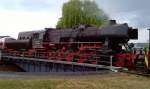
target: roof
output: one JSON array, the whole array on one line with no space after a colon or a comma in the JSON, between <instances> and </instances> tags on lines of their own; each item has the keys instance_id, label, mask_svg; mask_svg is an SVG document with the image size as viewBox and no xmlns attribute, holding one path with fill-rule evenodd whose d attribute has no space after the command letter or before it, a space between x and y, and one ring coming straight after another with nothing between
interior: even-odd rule
<instances>
[{"instance_id":1,"label":"roof","mask_svg":"<svg viewBox=\"0 0 150 89\"><path fill-rule=\"evenodd\" d=\"M0 40L2 38L9 37L11 36L0 36Z\"/></svg>"}]
</instances>

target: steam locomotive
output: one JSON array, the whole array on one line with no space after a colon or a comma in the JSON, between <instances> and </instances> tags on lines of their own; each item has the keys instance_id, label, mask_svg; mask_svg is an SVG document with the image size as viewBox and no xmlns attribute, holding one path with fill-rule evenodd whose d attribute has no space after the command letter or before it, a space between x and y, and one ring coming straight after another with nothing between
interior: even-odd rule
<instances>
[{"instance_id":1,"label":"steam locomotive","mask_svg":"<svg viewBox=\"0 0 150 89\"><path fill-rule=\"evenodd\" d=\"M129 27L127 23L119 24L117 24L115 20L111 20L110 24L109 26L97 28L98 27L87 25L81 25L74 28L66 29L46 28L43 30L36 31L20 32L17 40L13 39L5 39L5 41L0 41L2 46L0 47L3 49L10 55L16 56L33 57L39 58L43 58L46 60L58 60L70 62L84 63L95 64L104 64L108 65L102 61L109 61L110 56L113 56L113 64L114 66L125 67L132 67L132 64L135 59L134 53L126 50L130 48L130 46L128 46L128 41L131 39L138 39L138 30L131 27ZM123 48L124 45L124 50Z\"/></svg>"}]
</instances>

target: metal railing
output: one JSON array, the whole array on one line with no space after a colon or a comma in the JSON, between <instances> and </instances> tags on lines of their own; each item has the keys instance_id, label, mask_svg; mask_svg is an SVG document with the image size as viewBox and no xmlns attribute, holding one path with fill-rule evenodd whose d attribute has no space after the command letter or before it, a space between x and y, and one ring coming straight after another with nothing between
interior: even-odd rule
<instances>
[{"instance_id":1,"label":"metal railing","mask_svg":"<svg viewBox=\"0 0 150 89\"><path fill-rule=\"evenodd\" d=\"M97 69L101 67L104 68L108 69L112 71L117 72L117 69L121 67L115 67L113 64L113 56L111 55L112 56L104 55L98 55L100 56L96 58L97 64L83 63L71 62L63 61L64 58L59 58L59 57L51 59L47 59L46 57L47 53L46 52L42 53L46 55L44 56L42 56L35 54L34 57L29 57L25 56L25 53L24 53L20 55L18 55L20 54L16 52L12 53L5 53L7 52L2 53L2 56L5 57L10 57L23 59L35 61L42 61L46 62L47 60L47 62L62 63L66 64L75 65L85 66L86 68L86 66L89 67L87 66L92 67L98 68ZM98 59L102 57L107 57L107 58L106 62L104 59L103 61ZM104 65L105 64L107 65Z\"/></svg>"}]
</instances>

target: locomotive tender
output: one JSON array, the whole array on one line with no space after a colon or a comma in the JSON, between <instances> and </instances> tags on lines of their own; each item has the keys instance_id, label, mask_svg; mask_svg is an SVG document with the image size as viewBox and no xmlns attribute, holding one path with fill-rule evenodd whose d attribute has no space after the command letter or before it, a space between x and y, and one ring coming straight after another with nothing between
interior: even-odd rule
<instances>
[{"instance_id":1,"label":"locomotive tender","mask_svg":"<svg viewBox=\"0 0 150 89\"><path fill-rule=\"evenodd\" d=\"M127 42L131 39L138 39L138 30L130 27L126 23L122 24L118 24L113 20L112 20L110 25L105 27L98 28L93 26L85 25L81 25L77 27L68 29L64 29L46 28L44 30L36 31L20 32L17 40L13 40L5 41L5 46L4 50L11 55L19 56L32 57L40 57L44 58L48 60L58 60L65 61L82 63L99 64L104 64L100 61L109 60L109 56L113 56L114 61L113 65L122 67L127 66L131 66L133 58L133 54L128 52L128 53L123 50L122 46L128 47Z\"/></svg>"}]
</instances>

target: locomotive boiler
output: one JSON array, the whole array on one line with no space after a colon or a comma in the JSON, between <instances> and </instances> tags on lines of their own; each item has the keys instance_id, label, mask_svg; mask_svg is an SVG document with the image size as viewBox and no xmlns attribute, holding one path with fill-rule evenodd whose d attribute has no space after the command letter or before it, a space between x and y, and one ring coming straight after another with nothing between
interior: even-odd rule
<instances>
[{"instance_id":1,"label":"locomotive boiler","mask_svg":"<svg viewBox=\"0 0 150 89\"><path fill-rule=\"evenodd\" d=\"M138 37L138 33L137 29L133 29L126 24L115 24L106 27L100 28L90 26L82 25L76 28L72 29L60 29L46 28L43 30L38 31L20 32L17 41L23 41L28 40L28 43L32 44L32 48L44 48L44 43L55 43L72 42L103 42L101 43L106 44L107 42L107 46L110 48L115 48L112 46L118 45L122 43L126 43L131 39L137 39Z\"/></svg>"},{"instance_id":2,"label":"locomotive boiler","mask_svg":"<svg viewBox=\"0 0 150 89\"><path fill-rule=\"evenodd\" d=\"M64 29L46 28L43 30L36 31L20 32L17 40L6 42L7 49L6 50L12 55L22 56L22 55L26 57L37 57L44 58L48 60L58 60L71 62L84 63L97 64L101 64L101 62L99 61L109 60L109 57L112 56L114 57L114 61L113 65L118 66L126 66L131 64L131 60L133 60L134 59L130 56L133 54L125 52L126 51L122 49L122 46L125 46L126 49L128 46L127 44L130 39L137 39L138 37L138 30L128 26L129 25L125 23L123 24L118 24L113 21L113 24L108 25L110 26L102 27L98 28L98 27L86 25L81 25L77 27L73 28ZM11 50L9 49L13 49L13 51Z\"/></svg>"}]
</instances>

